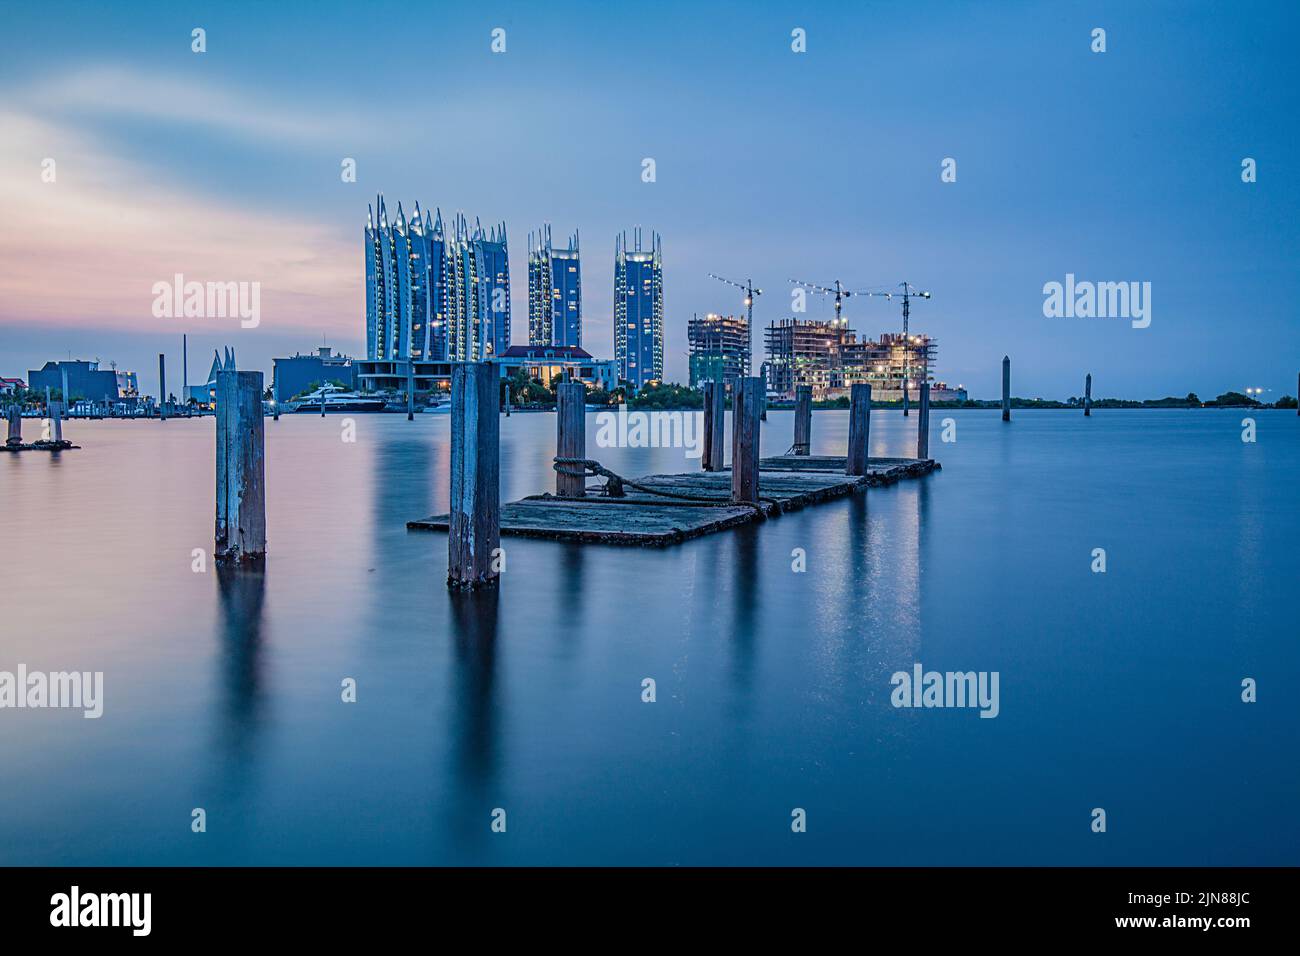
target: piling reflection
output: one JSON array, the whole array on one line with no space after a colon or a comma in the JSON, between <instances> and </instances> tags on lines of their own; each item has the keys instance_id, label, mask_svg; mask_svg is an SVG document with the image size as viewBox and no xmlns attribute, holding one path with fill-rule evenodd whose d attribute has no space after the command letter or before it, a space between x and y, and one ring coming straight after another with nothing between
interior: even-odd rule
<instances>
[{"instance_id":1,"label":"piling reflection","mask_svg":"<svg viewBox=\"0 0 1300 956\"><path fill-rule=\"evenodd\" d=\"M457 782L461 818L467 820L486 813L496 795L493 791L497 779L499 756L499 726L503 719L502 706L497 702L496 676L500 589L495 587L474 591L448 591L451 622L450 638L453 644L449 725L452 732L450 753L453 764L451 775ZM487 828L465 827L464 834L488 833Z\"/></svg>"},{"instance_id":2,"label":"piling reflection","mask_svg":"<svg viewBox=\"0 0 1300 956\"><path fill-rule=\"evenodd\" d=\"M264 637L266 578L265 566L219 566L216 570L219 599L219 636L223 665L222 670L224 682L219 736L224 748L236 756L247 756L255 741L256 732L262 721L267 697L264 686L264 667L261 654Z\"/></svg>"},{"instance_id":3,"label":"piling reflection","mask_svg":"<svg viewBox=\"0 0 1300 956\"><path fill-rule=\"evenodd\" d=\"M739 688L747 689L752 682L758 641L757 632L762 610L761 601L762 590L759 579L759 538L763 522L741 526L729 533L733 535L734 572L732 594L732 643L735 650L733 675Z\"/></svg>"}]
</instances>

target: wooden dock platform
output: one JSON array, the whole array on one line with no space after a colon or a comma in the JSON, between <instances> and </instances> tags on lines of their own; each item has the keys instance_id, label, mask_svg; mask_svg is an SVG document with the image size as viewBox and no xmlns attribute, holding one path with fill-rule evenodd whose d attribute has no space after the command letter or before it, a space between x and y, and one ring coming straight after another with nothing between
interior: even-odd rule
<instances>
[{"instance_id":1,"label":"wooden dock platform","mask_svg":"<svg viewBox=\"0 0 1300 956\"><path fill-rule=\"evenodd\" d=\"M871 458L866 476L846 476L844 457L787 456L761 459L759 475L759 507L730 503L731 470L652 476L636 479L636 484L676 494L717 499L715 504L654 496L629 487L626 497L614 498L591 494L578 498L537 495L500 506L500 534L587 543L662 547L846 495L857 490L924 476L940 466L931 459ZM446 514L408 522L407 529L447 531L450 523Z\"/></svg>"}]
</instances>

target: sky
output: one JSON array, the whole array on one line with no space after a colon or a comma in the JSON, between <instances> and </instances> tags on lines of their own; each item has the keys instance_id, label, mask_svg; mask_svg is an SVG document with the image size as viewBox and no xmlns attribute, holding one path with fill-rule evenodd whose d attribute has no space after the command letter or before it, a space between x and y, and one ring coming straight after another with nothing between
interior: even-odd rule
<instances>
[{"instance_id":1,"label":"sky","mask_svg":"<svg viewBox=\"0 0 1300 956\"><path fill-rule=\"evenodd\" d=\"M1012 356L1014 394L1062 399L1081 393L1084 373L1094 374L1094 397L1153 397L1264 388L1266 400L1295 393L1300 362L1297 314L1300 190L1294 170L1300 95L1293 41L1300 18L1296 3L585 3L7 4L0 39L0 376L22 376L51 358L94 358L139 372L142 391L156 393L158 352L177 375L183 332L189 335L189 381L201 380L215 347L234 346L241 366L270 369L272 357L327 345L364 357L363 225L374 195L509 226L514 342L527 339L527 233L550 221L557 238L582 233L585 348L611 358L614 235L637 225L661 233L664 253L666 379L686 381L687 322L692 313L741 311L740 292L708 277L710 272L760 285L755 326L783 318L830 318L831 301L817 296L796 316L790 279L868 289L910 282L934 295L912 309L912 328L938 340L936 377L984 399L999 394L1001 356ZM153 284L179 273L188 280L261 283L261 320L255 329L228 318L155 318ZM1045 317L1043 285L1070 274L1083 282L1151 282L1150 326L1136 329L1127 318ZM850 326L869 338L902 327L898 301L855 297L844 304ZM206 30L206 53L191 51L193 28ZM1257 181L1242 182L1242 159L1255 159ZM343 159L356 159L356 183L340 176ZM806 31L806 53L791 50L794 29ZM1106 52L1093 53L1093 29L1105 29ZM505 29L505 53L491 52L495 28ZM955 159L956 181L942 181L943 160ZM643 159L655 160L655 182L642 181Z\"/></svg>"}]
</instances>

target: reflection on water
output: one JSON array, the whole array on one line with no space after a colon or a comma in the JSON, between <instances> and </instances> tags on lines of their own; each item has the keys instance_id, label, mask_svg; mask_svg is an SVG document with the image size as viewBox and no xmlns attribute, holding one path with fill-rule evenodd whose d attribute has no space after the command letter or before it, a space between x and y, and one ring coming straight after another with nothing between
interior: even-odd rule
<instances>
[{"instance_id":1,"label":"reflection on water","mask_svg":"<svg viewBox=\"0 0 1300 956\"><path fill-rule=\"evenodd\" d=\"M1240 705L1235 690L1244 674L1300 686L1290 557L1300 526L1290 479L1300 468L1300 421L1264 412L1267 440L1243 446L1231 421L1208 413L1021 414L1007 427L991 412L957 412L960 443L935 443L943 472L665 549L588 547L510 537L500 589L467 595L446 591L446 536L406 531L405 522L447 506L447 416L358 416L357 443L340 443L338 420L286 415L267 431L268 557L266 570L190 571L191 550L212 544L212 421L76 422L77 453L0 458L0 526L8 554L0 665L105 670L105 717L90 722L51 712L0 712L0 862L13 863L1191 863L1296 863L1299 715L1295 708ZM892 709L888 675L919 660L928 668L1000 671L1001 715ZM553 487L554 417L518 413L502 425L502 495L507 500ZM600 449L601 461L626 475L698 469L679 449ZM1084 793L1122 805L1131 840L1089 841L1074 817ZM872 454L899 454L913 442L915 419L873 414ZM842 452L847 415L814 415L814 453ZM206 805L222 839L178 842L171 826ZM773 410L762 434L765 454L789 447L791 415ZM809 833L790 840L789 807L810 809ZM509 809L509 834L491 835L490 811ZM1109 573L1089 573L1092 548L1107 547ZM340 703L339 680L356 677L358 702ZM657 680L657 702L641 702L641 680ZM1238 787L1239 766L1252 766L1252 788ZM794 549L806 551L807 572L792 570Z\"/></svg>"},{"instance_id":2,"label":"reflection on water","mask_svg":"<svg viewBox=\"0 0 1300 956\"><path fill-rule=\"evenodd\" d=\"M218 565L215 569L219 599L219 629L218 638L224 673L219 739L220 744L234 759L234 765L241 764L251 756L268 701L262 657L266 576L266 568Z\"/></svg>"}]
</instances>

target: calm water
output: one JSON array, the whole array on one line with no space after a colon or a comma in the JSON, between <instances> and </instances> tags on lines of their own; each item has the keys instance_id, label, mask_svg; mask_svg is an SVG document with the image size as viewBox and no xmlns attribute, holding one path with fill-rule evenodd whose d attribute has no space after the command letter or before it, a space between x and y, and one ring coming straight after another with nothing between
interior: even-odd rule
<instances>
[{"instance_id":1,"label":"calm water","mask_svg":"<svg viewBox=\"0 0 1300 956\"><path fill-rule=\"evenodd\" d=\"M445 590L446 536L405 531L404 522L447 506L447 417L359 416L356 444L340 441L340 418L290 417L267 423L269 549L266 574L229 580L191 570L192 550L213 544L213 421L69 423L80 452L0 456L0 669L105 671L105 716L88 721L75 711L0 710L0 864L1103 864L1300 864L1300 730L1296 550L1300 537L1300 420L1291 412L1258 412L1259 442L1242 443L1239 412L1019 412L1009 428L992 412L936 412L932 447L942 473L665 550L614 549L505 538L508 566L498 596L454 598ZM980 720L974 710L894 710L888 676L918 660L928 669L1000 671L1000 717ZM502 422L503 498L549 488L554 416L518 415ZM625 475L697 468L678 450L596 450L590 415L588 449ZM874 413L872 454L906 454L916 418ZM816 413L813 453L843 453L846 412ZM791 414L771 412L763 452L783 452L792 438ZM1107 809L1108 833L1089 832L1091 808ZM1259 703L1240 702L1240 680L1258 680ZM207 834L190 833L191 808L207 809ZM808 833L790 832L793 807L808 810ZM342 678L357 679L358 703L340 702ZM1094 547L1107 549L1108 573L1089 572ZM658 703L641 703L642 678L657 680ZM494 807L507 809L507 833L489 832ZM793 548L807 550L807 574L791 573ZM946 415L957 421L957 442L938 441Z\"/></svg>"}]
</instances>

